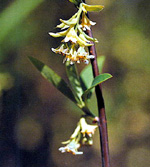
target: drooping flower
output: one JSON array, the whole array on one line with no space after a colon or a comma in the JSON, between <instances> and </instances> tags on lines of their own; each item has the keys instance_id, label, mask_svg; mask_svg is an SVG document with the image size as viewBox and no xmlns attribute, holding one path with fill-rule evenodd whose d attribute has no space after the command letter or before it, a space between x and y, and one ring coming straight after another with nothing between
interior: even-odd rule
<instances>
[{"instance_id":1,"label":"drooping flower","mask_svg":"<svg viewBox=\"0 0 150 167\"><path fill-rule=\"evenodd\" d=\"M77 51L77 53L79 60L85 63L86 64L88 64L90 58L91 59L95 57L96 56L92 55L89 55L89 52L86 52L84 47L82 46L80 46Z\"/></svg>"},{"instance_id":2,"label":"drooping flower","mask_svg":"<svg viewBox=\"0 0 150 167\"><path fill-rule=\"evenodd\" d=\"M66 146L62 147L59 148L59 152L60 151L63 153L67 152L71 153L75 155L80 155L84 153L77 150L79 149L81 145L79 141L80 140L79 136L80 138L79 134L80 136L80 125L78 124L75 130L68 141L62 142L62 144L67 144Z\"/></svg>"},{"instance_id":3,"label":"drooping flower","mask_svg":"<svg viewBox=\"0 0 150 167\"><path fill-rule=\"evenodd\" d=\"M67 152L71 153L75 155L79 155L84 153L82 152L77 150L82 146L85 145L92 145L93 143L93 136L94 132L97 127L97 125L90 125L86 123L85 117L82 117L78 123L76 128L75 130L68 141L64 142L62 142L62 144L66 144L66 146L62 147L59 148L59 152L60 151L63 153Z\"/></svg>"},{"instance_id":4,"label":"drooping flower","mask_svg":"<svg viewBox=\"0 0 150 167\"><path fill-rule=\"evenodd\" d=\"M75 27L70 27L67 33L66 34L65 39L64 37L64 41L63 39L62 42L66 42L66 43L70 41L73 43L76 43L82 46L90 46L94 44L89 43L91 42L86 39L87 38L84 39L77 35L77 33L74 28Z\"/></svg>"},{"instance_id":5,"label":"drooping flower","mask_svg":"<svg viewBox=\"0 0 150 167\"><path fill-rule=\"evenodd\" d=\"M89 137L93 137L92 136L94 133L97 127L97 125L91 125L87 124L84 118L81 118L81 124L82 130L81 132L85 137L86 133Z\"/></svg>"},{"instance_id":6,"label":"drooping flower","mask_svg":"<svg viewBox=\"0 0 150 167\"><path fill-rule=\"evenodd\" d=\"M69 20L65 20L61 19L60 18L61 24L57 25L56 27L61 29L63 31L56 33L54 33L50 32L49 34L54 37L64 37L64 39L60 42L64 43L57 48L56 49L52 48L52 51L56 53L63 54L61 55L65 56L63 62L69 61L70 63L71 64L83 62L86 64L88 64L90 59L94 58L94 56L89 54L88 51L85 51L85 48L94 44L94 42L98 42L98 40L87 35L84 31L86 30L90 30L90 28L91 26L96 24L97 23L90 21L86 15L86 13L89 11L99 11L103 9L103 6L99 5L89 5L80 2L78 5L79 9L77 13L75 13Z\"/></svg>"},{"instance_id":7,"label":"drooping flower","mask_svg":"<svg viewBox=\"0 0 150 167\"><path fill-rule=\"evenodd\" d=\"M77 34L74 29L74 27L71 27L66 35L66 36L63 41L63 42L67 42L72 41L70 42L76 43L77 41Z\"/></svg>"},{"instance_id":8,"label":"drooping flower","mask_svg":"<svg viewBox=\"0 0 150 167\"><path fill-rule=\"evenodd\" d=\"M95 22L91 22L93 21L89 20L84 11L82 14L82 17L80 26L84 31L89 30L90 30L91 26L91 25L95 25L97 23Z\"/></svg>"},{"instance_id":9,"label":"drooping flower","mask_svg":"<svg viewBox=\"0 0 150 167\"><path fill-rule=\"evenodd\" d=\"M74 64L76 62L78 63L83 62L88 64L89 60L90 59L94 58L94 55L89 55L89 52L86 52L84 48L84 46L80 46L76 51L76 45L74 45L76 44L72 45L70 50L64 49L62 53L64 53L65 56L64 61L64 62L66 61L70 61L70 64Z\"/></svg>"},{"instance_id":10,"label":"drooping flower","mask_svg":"<svg viewBox=\"0 0 150 167\"><path fill-rule=\"evenodd\" d=\"M74 140L71 140L66 146L58 148L60 149L58 150L62 152L60 153L66 153L64 152L72 153L74 155L80 155L84 153L80 151L77 150L80 148L80 144Z\"/></svg>"},{"instance_id":11,"label":"drooping flower","mask_svg":"<svg viewBox=\"0 0 150 167\"><path fill-rule=\"evenodd\" d=\"M70 50L64 45L66 44L62 44L57 48L56 49L52 48L52 50L53 52L61 54L65 54Z\"/></svg>"},{"instance_id":12,"label":"drooping flower","mask_svg":"<svg viewBox=\"0 0 150 167\"><path fill-rule=\"evenodd\" d=\"M60 20L62 23L56 26L57 28L61 28L61 30L68 28L71 26L75 25L77 22L77 13L75 13L69 20L65 20L61 19Z\"/></svg>"},{"instance_id":13,"label":"drooping flower","mask_svg":"<svg viewBox=\"0 0 150 167\"><path fill-rule=\"evenodd\" d=\"M66 54L66 60L69 61L70 59L70 64L75 64L73 63L78 61L77 53L75 48L75 44L74 46L73 44L69 52L67 53Z\"/></svg>"}]
</instances>

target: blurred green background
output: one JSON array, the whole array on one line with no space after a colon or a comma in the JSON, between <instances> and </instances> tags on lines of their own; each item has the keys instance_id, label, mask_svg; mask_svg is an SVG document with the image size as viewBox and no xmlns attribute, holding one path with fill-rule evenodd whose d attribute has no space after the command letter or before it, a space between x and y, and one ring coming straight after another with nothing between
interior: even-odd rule
<instances>
[{"instance_id":1,"label":"blurred green background","mask_svg":"<svg viewBox=\"0 0 150 167\"><path fill-rule=\"evenodd\" d=\"M59 18L66 19L70 18L76 11L73 4L66 0L0 0L0 156L0 167L7 167L83 167L100 166L99 143L99 136L97 131L94 137L94 146L82 149L85 153L81 156L74 156L70 154L61 154L58 150L62 141L68 140L76 125L81 113L79 109L45 80L29 61L27 56L34 56L47 64L51 67L65 79L66 77L64 64L62 64L62 56L57 55L52 52L50 48L59 46L60 39L54 39L48 35L48 31L55 31L55 27L59 22ZM100 41L96 46L98 55L105 55L106 59L103 71L113 74L112 79L103 84L103 90L106 106L108 124L109 138L111 161L112 167L141 167L150 166L150 93L149 89L150 81L150 18L150 0L111 0L86 0L90 4L100 4L106 7L101 13L90 13L91 20L98 22L93 28L94 36ZM90 108L96 113L96 100L93 95ZM85 65L80 65L79 70L83 69Z\"/></svg>"}]
</instances>

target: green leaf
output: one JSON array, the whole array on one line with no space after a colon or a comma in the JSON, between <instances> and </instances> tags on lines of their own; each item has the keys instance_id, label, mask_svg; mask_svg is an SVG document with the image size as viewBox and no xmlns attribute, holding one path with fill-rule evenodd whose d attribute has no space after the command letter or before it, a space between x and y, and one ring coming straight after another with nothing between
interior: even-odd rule
<instances>
[{"instance_id":1,"label":"green leaf","mask_svg":"<svg viewBox=\"0 0 150 167\"><path fill-rule=\"evenodd\" d=\"M29 58L33 65L40 71L41 75L45 78L51 83L62 93L71 100L75 103L76 103L76 100L72 91L64 80L50 68L46 65L37 59L30 56L29 57Z\"/></svg>"},{"instance_id":2,"label":"green leaf","mask_svg":"<svg viewBox=\"0 0 150 167\"><path fill-rule=\"evenodd\" d=\"M67 75L71 85L73 91L75 96L76 96L79 103L83 103L81 96L82 96L83 92L83 90L81 86L79 76L77 72L76 66L75 64L71 65L70 64L69 62L66 62L66 69Z\"/></svg>"},{"instance_id":3,"label":"green leaf","mask_svg":"<svg viewBox=\"0 0 150 167\"><path fill-rule=\"evenodd\" d=\"M91 64L90 64L86 66L82 71L80 75L80 77L83 89L84 90L88 89L91 85L92 84L93 76L92 72L92 68ZM102 71L104 64L105 60L105 56L101 56L97 58L98 65L99 69L99 72L102 73Z\"/></svg>"},{"instance_id":4,"label":"green leaf","mask_svg":"<svg viewBox=\"0 0 150 167\"><path fill-rule=\"evenodd\" d=\"M112 75L107 73L103 73L105 74L100 74L99 76L95 77L90 88L89 88L84 92L82 96L85 102L88 98L88 94L91 92L91 88L92 89L96 86L109 79L113 76Z\"/></svg>"},{"instance_id":5,"label":"green leaf","mask_svg":"<svg viewBox=\"0 0 150 167\"><path fill-rule=\"evenodd\" d=\"M30 13L34 9L41 3L45 1L43 0L15 0L14 2L3 11L1 12L0 17L0 42L1 44L6 37L12 30L17 25L25 19Z\"/></svg>"}]
</instances>

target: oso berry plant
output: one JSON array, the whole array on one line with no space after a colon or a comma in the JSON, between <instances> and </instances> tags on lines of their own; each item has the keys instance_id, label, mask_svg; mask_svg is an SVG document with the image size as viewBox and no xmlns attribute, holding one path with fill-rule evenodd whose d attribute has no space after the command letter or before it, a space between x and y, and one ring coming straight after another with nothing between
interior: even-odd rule
<instances>
[{"instance_id":1,"label":"oso berry plant","mask_svg":"<svg viewBox=\"0 0 150 167\"><path fill-rule=\"evenodd\" d=\"M71 153L75 155L83 154L83 152L78 150L83 146L89 145L93 145L93 136L96 129L98 127L100 131L101 140L102 166L109 166L109 157L107 129L104 102L101 89L101 83L107 80L112 77L109 73L99 74L98 65L100 65L100 71L101 73L104 61L104 56L97 57L95 50L95 44L93 43L98 43L98 40L91 35L91 26L95 26L96 22L91 21L88 16L88 12L99 12L105 7L101 5L89 5L84 2L86 1L78 0L70 0L70 2L74 3L77 9L77 11L72 17L67 20L60 19L60 24L55 27L61 30L55 33L51 32L50 31L49 35L56 38L59 37L63 38L60 44L57 48L52 48L52 51L58 54L62 55L63 59L62 61L66 68L66 72L69 82L69 84L65 81L49 67L39 60L32 57L28 57L33 64L47 80L53 84L56 88L73 102L83 111L75 129L68 141L62 142L65 146L59 148L59 151L63 153L67 152ZM92 111L89 108L89 102L91 97L93 93L93 88L97 88L95 90L97 98L99 112L98 116L94 115ZM76 64L80 64L81 63L86 63L85 67L79 75ZM90 66L90 61L92 66L94 76L92 76L92 72ZM91 119L91 124L87 124L87 119Z\"/></svg>"}]
</instances>

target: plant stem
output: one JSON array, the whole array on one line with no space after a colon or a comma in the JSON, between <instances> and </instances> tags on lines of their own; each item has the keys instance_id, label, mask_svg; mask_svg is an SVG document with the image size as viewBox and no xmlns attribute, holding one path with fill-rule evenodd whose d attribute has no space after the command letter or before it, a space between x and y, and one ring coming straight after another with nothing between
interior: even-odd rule
<instances>
[{"instance_id":1,"label":"plant stem","mask_svg":"<svg viewBox=\"0 0 150 167\"><path fill-rule=\"evenodd\" d=\"M109 151L108 136L107 127L107 123L105 109L104 99L103 98L101 85L100 83L97 87L96 85L95 91L97 99L98 107L99 119L98 123L100 136L101 154L102 158L102 167L110 167L110 162ZM89 50L90 54L95 56L95 58L91 60L91 63L93 72L93 76L95 77L99 75L99 71L97 63L97 56L96 52L95 45L93 45L89 47ZM90 37L93 37L92 32L91 30L87 30L86 34L87 33Z\"/></svg>"},{"instance_id":2,"label":"plant stem","mask_svg":"<svg viewBox=\"0 0 150 167\"><path fill-rule=\"evenodd\" d=\"M107 126L107 122L105 110L105 106L103 97L102 92L101 84L100 83L97 87L96 85L95 91L97 99L98 107L99 119L98 123L100 136L101 152L102 158L102 167L110 167L110 163L109 150L108 137ZM93 76L95 77L99 75L99 72L97 62L97 56L94 44L93 46L89 47L89 50L90 54L94 55L95 57L91 62L93 72ZM91 31L87 31L88 35L92 37L92 33Z\"/></svg>"}]
</instances>

